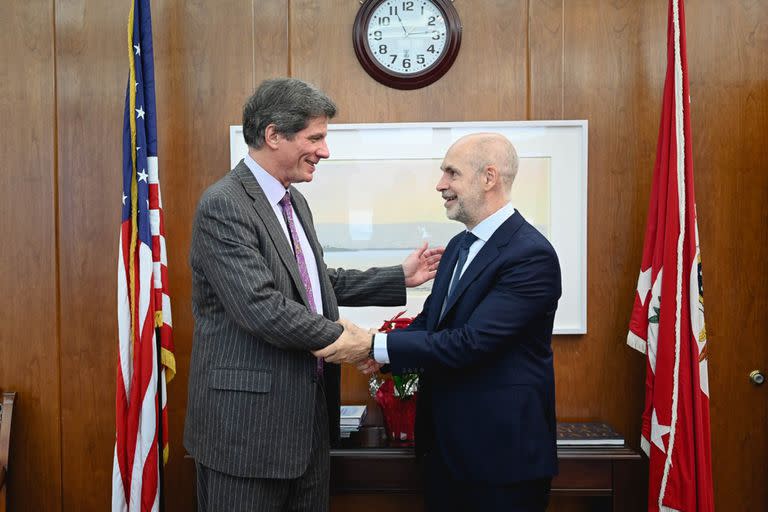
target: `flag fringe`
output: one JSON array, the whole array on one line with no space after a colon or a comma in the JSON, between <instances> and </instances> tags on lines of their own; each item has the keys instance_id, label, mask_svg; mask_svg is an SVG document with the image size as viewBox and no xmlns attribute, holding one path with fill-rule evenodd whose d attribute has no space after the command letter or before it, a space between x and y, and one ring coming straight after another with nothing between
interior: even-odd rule
<instances>
[{"instance_id":1,"label":"flag fringe","mask_svg":"<svg viewBox=\"0 0 768 512\"><path fill-rule=\"evenodd\" d=\"M627 336L627 344L632 348L642 353L643 354L647 354L647 341L641 338L632 332L630 331Z\"/></svg>"},{"instance_id":2,"label":"flag fringe","mask_svg":"<svg viewBox=\"0 0 768 512\"><path fill-rule=\"evenodd\" d=\"M165 366L166 383L169 383L174 377L176 373L176 365L174 353L169 350L163 347L161 350L161 362L163 366Z\"/></svg>"},{"instance_id":3,"label":"flag fringe","mask_svg":"<svg viewBox=\"0 0 768 512\"><path fill-rule=\"evenodd\" d=\"M683 247L686 234L685 225L686 198L685 179L685 149L683 79L681 48L681 42L680 11L679 0L673 0L674 72L675 133L677 146L676 157L676 175L677 179L679 231L677 245L676 306L675 331L675 358L674 362L671 416L669 437L664 469L659 492L658 503L660 511L664 509L663 500L666 493L669 476L673 463L674 448L677 430L678 415L681 336L682 283L683 277Z\"/></svg>"}]
</instances>

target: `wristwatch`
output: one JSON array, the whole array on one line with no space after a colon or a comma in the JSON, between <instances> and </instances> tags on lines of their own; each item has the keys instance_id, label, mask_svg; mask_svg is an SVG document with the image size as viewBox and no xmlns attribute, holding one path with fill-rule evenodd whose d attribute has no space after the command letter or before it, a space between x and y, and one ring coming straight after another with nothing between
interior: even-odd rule
<instances>
[{"instance_id":1,"label":"wristwatch","mask_svg":"<svg viewBox=\"0 0 768 512\"><path fill-rule=\"evenodd\" d=\"M374 348L375 334L372 334L371 337L370 350L369 348L368 356L370 359L375 360L374 353Z\"/></svg>"}]
</instances>

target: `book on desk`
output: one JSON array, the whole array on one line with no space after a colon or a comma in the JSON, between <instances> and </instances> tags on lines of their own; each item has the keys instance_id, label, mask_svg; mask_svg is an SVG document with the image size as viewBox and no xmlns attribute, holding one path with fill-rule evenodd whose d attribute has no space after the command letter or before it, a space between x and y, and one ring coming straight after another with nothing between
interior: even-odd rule
<instances>
[{"instance_id":1,"label":"book on desk","mask_svg":"<svg viewBox=\"0 0 768 512\"><path fill-rule=\"evenodd\" d=\"M342 438L346 438L350 437L351 433L358 431L360 426L366 415L367 411L367 407L364 405L342 405L340 408L340 429Z\"/></svg>"},{"instance_id":2,"label":"book on desk","mask_svg":"<svg viewBox=\"0 0 768 512\"><path fill-rule=\"evenodd\" d=\"M625 443L623 436L617 432L609 425L605 423L593 422L557 422L557 445L565 447L570 446L623 446Z\"/></svg>"}]
</instances>

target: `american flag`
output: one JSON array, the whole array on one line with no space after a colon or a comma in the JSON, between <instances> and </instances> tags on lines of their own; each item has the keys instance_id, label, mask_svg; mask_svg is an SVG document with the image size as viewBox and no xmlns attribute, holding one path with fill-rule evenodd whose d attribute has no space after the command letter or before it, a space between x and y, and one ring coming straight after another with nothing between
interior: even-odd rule
<instances>
[{"instance_id":1,"label":"american flag","mask_svg":"<svg viewBox=\"0 0 768 512\"><path fill-rule=\"evenodd\" d=\"M161 509L162 470L160 451L164 462L168 459L166 383L172 379L175 373L163 215L158 176L157 141L152 39L149 0L134 0L129 14L128 31L129 76L126 93L123 133L123 187L118 269L118 313L119 345L116 398L116 438L113 468L112 511L156 511Z\"/></svg>"},{"instance_id":2,"label":"american flag","mask_svg":"<svg viewBox=\"0 0 768 512\"><path fill-rule=\"evenodd\" d=\"M714 511L711 465L707 339L704 321L702 276L694 193L688 74L686 51L684 7L682 0L669 0L667 70L657 151L641 267L627 342L646 354L646 391L642 425L641 447L649 458L649 511L675 512Z\"/></svg>"}]
</instances>

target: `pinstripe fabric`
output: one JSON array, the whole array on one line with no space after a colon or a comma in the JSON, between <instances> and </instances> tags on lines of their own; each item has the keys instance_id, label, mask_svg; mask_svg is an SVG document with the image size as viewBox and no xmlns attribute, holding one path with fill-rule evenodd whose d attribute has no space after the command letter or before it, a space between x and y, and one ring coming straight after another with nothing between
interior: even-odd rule
<instances>
[{"instance_id":1,"label":"pinstripe fabric","mask_svg":"<svg viewBox=\"0 0 768 512\"><path fill-rule=\"evenodd\" d=\"M196 463L198 512L249 512L253 511L266 512L327 512L329 503L328 470L330 458L326 440L328 436L327 421L315 421L313 429L312 450L307 471L298 479L262 479L238 477L221 473ZM316 415L321 418L326 418L324 394L322 399L316 401Z\"/></svg>"},{"instance_id":2,"label":"pinstripe fabric","mask_svg":"<svg viewBox=\"0 0 768 512\"><path fill-rule=\"evenodd\" d=\"M318 264L325 317L311 313L291 247L256 179L241 160L237 167L206 191L200 200L193 227L190 260L193 281L192 304L195 322L184 445L197 462L213 470L237 477L295 479L304 473L310 460L318 386L315 380L315 359L310 351L326 346L340 335L342 328L330 320L338 320L338 305L399 305L405 302L404 277L400 266L360 271L330 270L325 266L308 205L297 189L290 188L296 214L305 231ZM339 365L327 364L325 374L331 439L338 436ZM327 452L328 439L325 435L323 451Z\"/></svg>"}]
</instances>

